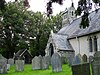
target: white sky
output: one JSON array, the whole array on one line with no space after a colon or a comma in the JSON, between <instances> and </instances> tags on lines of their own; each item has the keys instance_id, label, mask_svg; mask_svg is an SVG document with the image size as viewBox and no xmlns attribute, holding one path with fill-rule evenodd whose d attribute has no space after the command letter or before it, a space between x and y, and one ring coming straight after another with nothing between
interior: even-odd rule
<instances>
[{"instance_id":1,"label":"white sky","mask_svg":"<svg viewBox=\"0 0 100 75\"><path fill-rule=\"evenodd\" d=\"M47 4L48 0L29 0L30 8L31 10L35 12L38 11L42 12L43 14L45 12L46 14L46 2ZM55 15L61 11L64 11L66 7L67 8L71 6L71 0L64 0L63 5L60 5L56 3L53 3L53 15ZM73 0L75 8L77 8L77 5L79 0ZM6 0L7 2L10 1L16 1L14 0Z\"/></svg>"}]
</instances>

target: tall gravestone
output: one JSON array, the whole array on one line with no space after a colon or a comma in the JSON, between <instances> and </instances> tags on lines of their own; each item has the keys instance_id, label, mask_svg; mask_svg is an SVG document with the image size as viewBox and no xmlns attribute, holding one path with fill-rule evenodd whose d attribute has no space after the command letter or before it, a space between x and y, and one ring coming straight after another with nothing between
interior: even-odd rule
<instances>
[{"instance_id":1,"label":"tall gravestone","mask_svg":"<svg viewBox=\"0 0 100 75\"><path fill-rule=\"evenodd\" d=\"M83 63L85 64L72 65L72 75L90 75L90 64L88 63Z\"/></svg>"},{"instance_id":2,"label":"tall gravestone","mask_svg":"<svg viewBox=\"0 0 100 75\"><path fill-rule=\"evenodd\" d=\"M41 62L40 64L41 60L40 57L35 56L32 60L32 69L35 70L41 69Z\"/></svg>"},{"instance_id":3,"label":"tall gravestone","mask_svg":"<svg viewBox=\"0 0 100 75\"><path fill-rule=\"evenodd\" d=\"M46 56L43 56L42 60L42 64L40 65L42 65L42 69L48 69L49 67L48 60Z\"/></svg>"},{"instance_id":4,"label":"tall gravestone","mask_svg":"<svg viewBox=\"0 0 100 75\"><path fill-rule=\"evenodd\" d=\"M54 53L52 56L51 61L52 70L53 72L57 72L62 71L62 69L61 59L60 55L58 53Z\"/></svg>"},{"instance_id":5,"label":"tall gravestone","mask_svg":"<svg viewBox=\"0 0 100 75\"><path fill-rule=\"evenodd\" d=\"M93 61L94 56L93 58L93 56L89 56L89 63L92 63Z\"/></svg>"},{"instance_id":6,"label":"tall gravestone","mask_svg":"<svg viewBox=\"0 0 100 75\"><path fill-rule=\"evenodd\" d=\"M49 56L45 56L46 58L46 60L49 66L51 63L51 57Z\"/></svg>"},{"instance_id":7,"label":"tall gravestone","mask_svg":"<svg viewBox=\"0 0 100 75\"><path fill-rule=\"evenodd\" d=\"M40 69L42 69L42 63L43 65L42 61L43 57L41 55L37 56L39 57L40 63Z\"/></svg>"},{"instance_id":8,"label":"tall gravestone","mask_svg":"<svg viewBox=\"0 0 100 75\"><path fill-rule=\"evenodd\" d=\"M99 51L94 54L94 58L92 64L92 74L95 75L100 75L100 51Z\"/></svg>"},{"instance_id":9,"label":"tall gravestone","mask_svg":"<svg viewBox=\"0 0 100 75\"><path fill-rule=\"evenodd\" d=\"M72 66L74 57L68 57L67 60L68 58L67 62L68 60L68 65L71 66Z\"/></svg>"},{"instance_id":10,"label":"tall gravestone","mask_svg":"<svg viewBox=\"0 0 100 75\"><path fill-rule=\"evenodd\" d=\"M87 62L87 57L85 53L82 57L83 61L83 62Z\"/></svg>"},{"instance_id":11,"label":"tall gravestone","mask_svg":"<svg viewBox=\"0 0 100 75\"><path fill-rule=\"evenodd\" d=\"M83 61L81 56L82 55L78 54L74 57L72 64L73 65L83 64L82 63Z\"/></svg>"},{"instance_id":12,"label":"tall gravestone","mask_svg":"<svg viewBox=\"0 0 100 75\"><path fill-rule=\"evenodd\" d=\"M67 55L67 61L69 66L71 66L73 62L73 60L75 56L74 52L68 52Z\"/></svg>"},{"instance_id":13,"label":"tall gravestone","mask_svg":"<svg viewBox=\"0 0 100 75\"><path fill-rule=\"evenodd\" d=\"M0 74L8 72L7 71L7 59L5 58L0 54Z\"/></svg>"},{"instance_id":14,"label":"tall gravestone","mask_svg":"<svg viewBox=\"0 0 100 75\"><path fill-rule=\"evenodd\" d=\"M23 71L24 69L24 60L15 60L16 69L14 70L19 71Z\"/></svg>"}]
</instances>

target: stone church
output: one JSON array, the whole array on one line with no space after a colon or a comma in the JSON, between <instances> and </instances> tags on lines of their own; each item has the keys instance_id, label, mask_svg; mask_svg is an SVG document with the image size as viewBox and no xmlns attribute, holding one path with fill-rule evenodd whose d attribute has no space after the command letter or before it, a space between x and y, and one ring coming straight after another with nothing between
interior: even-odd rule
<instances>
[{"instance_id":1,"label":"stone church","mask_svg":"<svg viewBox=\"0 0 100 75\"><path fill-rule=\"evenodd\" d=\"M100 51L100 10L99 8L97 12L94 11L89 14L89 27L88 27L84 29L80 28L81 19L83 18L79 17L81 18L76 18L75 14L75 10L73 2L70 8L65 10L62 14L62 19L63 17L62 23L63 27L56 33L52 33L54 32L52 30L45 50L46 54L47 55L52 56L53 53L57 52L62 56L73 57L74 55L81 54L83 57L84 53L88 58L91 56L93 56L96 51Z\"/></svg>"}]
</instances>

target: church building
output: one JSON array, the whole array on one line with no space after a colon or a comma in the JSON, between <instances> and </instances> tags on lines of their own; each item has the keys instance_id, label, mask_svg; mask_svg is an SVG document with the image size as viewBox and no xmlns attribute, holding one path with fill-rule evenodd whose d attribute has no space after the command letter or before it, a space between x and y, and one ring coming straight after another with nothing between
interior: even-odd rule
<instances>
[{"instance_id":1,"label":"church building","mask_svg":"<svg viewBox=\"0 0 100 75\"><path fill-rule=\"evenodd\" d=\"M97 12L94 11L89 14L89 27L88 27L84 29L80 28L80 24L82 19L80 16L80 18L76 18L75 14L75 10L73 2L72 5L69 9L66 9L62 14L62 19L63 17L62 23L63 27L57 32L59 33L53 33L53 32L52 30L45 50L46 54L47 55L52 56L53 53L57 52L62 56L69 57L73 57L74 55L81 54L82 57L85 54L87 57L88 59L91 55L92 57L96 51L100 51L100 10L99 8Z\"/></svg>"}]
</instances>

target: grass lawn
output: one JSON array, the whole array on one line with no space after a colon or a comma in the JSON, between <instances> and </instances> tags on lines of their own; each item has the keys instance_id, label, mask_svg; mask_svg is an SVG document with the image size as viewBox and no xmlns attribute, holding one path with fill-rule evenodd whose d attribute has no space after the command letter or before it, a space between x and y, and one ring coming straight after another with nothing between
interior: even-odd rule
<instances>
[{"instance_id":1,"label":"grass lawn","mask_svg":"<svg viewBox=\"0 0 100 75\"><path fill-rule=\"evenodd\" d=\"M71 68L66 64L65 63L62 67L63 71L61 72L56 73L52 72L51 66L50 65L49 69L45 70L32 70L32 65L28 65L30 64L24 66L24 71L20 72L16 72L15 70L15 66L11 66L10 70L5 74L2 75L72 75Z\"/></svg>"}]
</instances>

